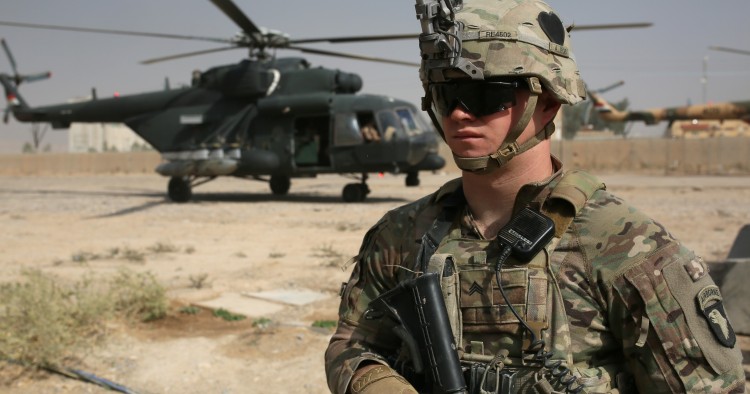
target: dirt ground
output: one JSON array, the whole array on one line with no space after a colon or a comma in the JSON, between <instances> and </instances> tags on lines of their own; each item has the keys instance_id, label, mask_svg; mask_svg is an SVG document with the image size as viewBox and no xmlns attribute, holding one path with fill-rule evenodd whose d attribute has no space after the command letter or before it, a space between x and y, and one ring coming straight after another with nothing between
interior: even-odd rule
<instances>
[{"instance_id":1,"label":"dirt ground","mask_svg":"<svg viewBox=\"0 0 750 394\"><path fill-rule=\"evenodd\" d=\"M223 295L278 290L314 290L326 297L302 306L289 305L262 317L271 321L263 328L252 326L257 317L229 323L204 310L194 316L173 311L168 318L155 323L113 328L106 342L74 367L115 382L139 393L327 393L322 356L333 330L312 327L313 321L336 320L339 287L352 270L340 266L355 253L365 232L385 211L431 192L457 174L422 174L421 187L405 188L403 176L372 177L369 182L372 192L365 203L341 203L341 188L350 180L336 176L294 180L289 196L273 197L265 183L224 178L196 188L194 201L186 204L169 203L165 198L166 179L155 175L123 175L44 177L0 176L0 278L4 281L16 280L22 267L35 267L64 277L79 278L90 272L111 273L121 266L153 273L169 290L169 296L176 306L206 301ZM739 228L750 221L750 177L652 177L629 175L601 175L608 188L652 215L708 261L724 258ZM57 375L45 373L8 380L0 386L0 393L105 393L106 389ZM143 252L145 261L136 262L118 258L101 258L82 262L76 256L105 253L115 247ZM173 252L151 253L155 245L172 245ZM7 364L0 364L0 369L13 369Z\"/></svg>"}]
</instances>

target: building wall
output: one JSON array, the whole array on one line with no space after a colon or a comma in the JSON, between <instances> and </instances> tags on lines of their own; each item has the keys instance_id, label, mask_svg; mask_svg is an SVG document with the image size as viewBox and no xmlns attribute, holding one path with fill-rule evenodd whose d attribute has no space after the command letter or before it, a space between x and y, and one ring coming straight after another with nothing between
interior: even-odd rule
<instances>
[{"instance_id":1,"label":"building wall","mask_svg":"<svg viewBox=\"0 0 750 394\"><path fill-rule=\"evenodd\" d=\"M139 151L152 149L152 147L125 125L120 123L73 123L69 129L68 142L68 151L72 153L105 152L120 152Z\"/></svg>"},{"instance_id":2,"label":"building wall","mask_svg":"<svg viewBox=\"0 0 750 394\"><path fill-rule=\"evenodd\" d=\"M673 138L702 138L727 137L750 137L750 124L739 120L695 120L691 121L675 121L670 128L670 133Z\"/></svg>"}]
</instances>

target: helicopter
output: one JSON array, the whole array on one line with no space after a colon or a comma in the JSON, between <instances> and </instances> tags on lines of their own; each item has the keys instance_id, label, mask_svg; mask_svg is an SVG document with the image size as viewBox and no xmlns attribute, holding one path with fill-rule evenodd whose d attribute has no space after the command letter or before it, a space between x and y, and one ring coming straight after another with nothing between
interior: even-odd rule
<instances>
[{"instance_id":1,"label":"helicopter","mask_svg":"<svg viewBox=\"0 0 750 394\"><path fill-rule=\"evenodd\" d=\"M217 66L193 75L191 86L112 98L97 98L94 90L90 101L31 108L18 91L19 84L45 79L50 74L20 75L7 44L3 41L3 47L12 65L14 75L0 74L9 107L6 112L21 122L46 122L56 129L67 128L74 122L116 122L125 124L161 153L163 161L156 169L157 173L169 177L167 195L174 202L185 202L191 200L193 188L224 175L266 181L274 195L287 195L293 178L330 173L354 176L359 181L343 186L342 199L348 202L364 201L370 190L366 182L370 173L404 173L406 186L419 186L418 171L433 171L444 167L445 161L438 153L438 138L414 104L387 96L358 93L364 83L359 75L338 70L312 66L306 59L299 57L276 58L269 50L281 48L316 54L419 67L416 63L307 48L297 44L317 42L352 42L414 38L415 34L291 40L282 33L258 27L230 0L212 0L213 4L242 29L242 34L229 39L209 39L229 44L229 48L180 54L147 60L147 64L238 47L249 48L249 57L235 64ZM105 29L88 29L97 32L113 32ZM55 26L59 29L77 29Z\"/></svg>"},{"instance_id":2,"label":"helicopter","mask_svg":"<svg viewBox=\"0 0 750 394\"><path fill-rule=\"evenodd\" d=\"M648 125L653 125L663 121L673 122L679 120L722 120L735 119L750 123L750 101L720 102L709 104L664 108L658 108L636 111L619 111L595 91L587 91L593 101L594 107L599 117L606 121L614 122L642 121Z\"/></svg>"},{"instance_id":3,"label":"helicopter","mask_svg":"<svg viewBox=\"0 0 750 394\"><path fill-rule=\"evenodd\" d=\"M385 172L405 175L405 186L419 186L419 172L444 168L445 161L438 153L439 140L432 126L412 103L387 96L359 93L363 80L356 74L313 66L302 57L276 58L275 50L284 49L313 54L401 65L417 68L417 63L310 48L300 45L319 42L342 43L410 39L416 42L418 33L302 39L290 39L288 35L256 26L231 0L210 0L242 31L229 39L0 21L1 26L211 41L229 45L223 47L155 58L141 62L147 64L240 48L249 49L249 56L241 62L194 72L190 87L101 99L92 89L92 101L32 108L17 91L21 83L44 79L41 75L20 75L12 59L13 74L0 74L9 107L5 112L21 122L47 122L54 128L68 128L72 122L122 122L160 152L163 161L155 171L168 178L167 195L174 202L185 202L191 200L193 188L222 176L231 176L268 182L273 195L285 195L290 190L292 178L309 177L330 173L352 176L359 181L343 186L342 199L348 202L364 201L370 190L367 184L368 174ZM647 27L650 23L574 26L575 30ZM12 58L9 49L4 45L8 57Z\"/></svg>"},{"instance_id":4,"label":"helicopter","mask_svg":"<svg viewBox=\"0 0 750 394\"><path fill-rule=\"evenodd\" d=\"M610 122L620 122L641 121L648 125L654 125L663 121L669 122L670 127L674 121L688 120L692 121L703 120L739 120L750 124L750 100L744 101L720 102L705 104L663 108L656 108L634 111L621 111L617 109L600 95L605 92L621 85L625 82L620 81L608 87L598 90L587 90L597 114L602 120ZM750 51L734 48L719 46L710 46L708 49L745 55L750 55Z\"/></svg>"}]
</instances>

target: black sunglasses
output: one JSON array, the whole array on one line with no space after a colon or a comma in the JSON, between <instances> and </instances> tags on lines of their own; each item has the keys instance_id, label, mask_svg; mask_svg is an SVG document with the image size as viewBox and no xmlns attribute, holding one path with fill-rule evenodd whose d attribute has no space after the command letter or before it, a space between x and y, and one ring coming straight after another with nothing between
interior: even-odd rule
<instances>
[{"instance_id":1,"label":"black sunglasses","mask_svg":"<svg viewBox=\"0 0 750 394\"><path fill-rule=\"evenodd\" d=\"M520 88L528 88L524 81L470 81L468 82L460 82L438 83L430 85L430 93L437 112L442 116L447 116L459 105L476 117L480 117L508 109L516 104L515 91Z\"/></svg>"}]
</instances>

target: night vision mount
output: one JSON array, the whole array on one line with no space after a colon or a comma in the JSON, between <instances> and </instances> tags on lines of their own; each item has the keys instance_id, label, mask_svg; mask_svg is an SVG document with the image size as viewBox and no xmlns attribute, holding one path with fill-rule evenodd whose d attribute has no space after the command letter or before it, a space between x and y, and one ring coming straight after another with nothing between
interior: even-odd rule
<instances>
[{"instance_id":1,"label":"night vision mount","mask_svg":"<svg viewBox=\"0 0 750 394\"><path fill-rule=\"evenodd\" d=\"M483 72L461 56L462 46L462 40L461 36L464 27L461 22L456 21L455 13L463 8L463 0L416 0L416 14L421 24L422 32L419 37L419 42L422 61L422 66L420 72L420 78L424 84L446 81L443 71L449 69L455 69L463 72L473 79L483 79Z\"/></svg>"}]
</instances>

